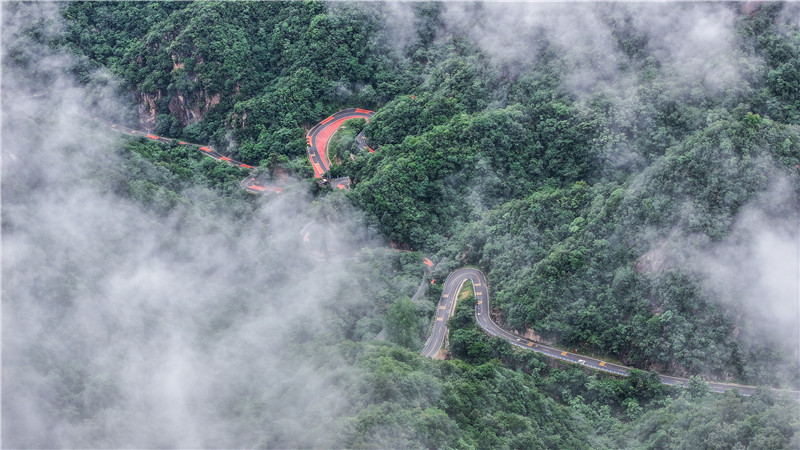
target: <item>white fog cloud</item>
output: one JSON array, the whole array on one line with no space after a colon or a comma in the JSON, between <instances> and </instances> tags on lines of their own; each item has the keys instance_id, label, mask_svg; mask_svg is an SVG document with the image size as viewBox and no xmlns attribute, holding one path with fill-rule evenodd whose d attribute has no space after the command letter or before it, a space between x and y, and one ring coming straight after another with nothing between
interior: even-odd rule
<instances>
[{"instance_id":1,"label":"white fog cloud","mask_svg":"<svg viewBox=\"0 0 800 450\"><path fill-rule=\"evenodd\" d=\"M636 86L635 81L623 70L628 58L616 45L614 36L615 28L608 19L613 18L617 28L628 22L634 32L641 34L646 40L646 49L661 65L670 82L684 86L698 86L716 91L732 86L741 79L738 68L741 55L735 50L734 7L723 3L696 4L692 3L621 4L597 3L536 3L532 2L508 3L475 3L447 2L443 14L444 22L450 29L466 33L497 64L523 69L535 65L544 41L549 42L566 69L562 75L568 88L578 95L590 95L601 89L616 89L619 95Z\"/></svg>"},{"instance_id":2,"label":"white fog cloud","mask_svg":"<svg viewBox=\"0 0 800 450\"><path fill-rule=\"evenodd\" d=\"M697 268L704 276L705 287L735 312L747 317L748 329L742 330L760 345L770 346L779 343L793 349L800 338L800 226L800 218L796 209L797 199L787 179L780 179L775 182L769 190L742 209L736 218L730 237L723 242L711 246L709 250L692 256Z\"/></svg>"},{"instance_id":3,"label":"white fog cloud","mask_svg":"<svg viewBox=\"0 0 800 450\"><path fill-rule=\"evenodd\" d=\"M349 304L368 302L353 281L358 279L350 265L320 262L305 251L298 231L308 222L325 218L325 199L315 207L303 190L286 190L281 196L258 199L253 212L239 217L235 208L178 206L165 218L116 193L115 183L130 169L119 154L124 138L101 125L95 125L77 111L85 96L68 74L71 60L25 37L24 26L39 17L58 25L58 4L4 4L3 53L4 58L2 148L3 445L7 447L77 448L324 447L334 446L339 419L351 402L341 381L358 373L331 351L313 361L303 355L305 339L337 338L337 324L329 319L331 309L343 301L335 295L346 290ZM213 198L215 193L196 185L186 195L198 203ZM336 249L352 254L366 242L357 237ZM359 216L337 205L335 221ZM99 104L114 105L114 97L102 97ZM114 84L107 73L101 73L102 84Z\"/></svg>"}]
</instances>

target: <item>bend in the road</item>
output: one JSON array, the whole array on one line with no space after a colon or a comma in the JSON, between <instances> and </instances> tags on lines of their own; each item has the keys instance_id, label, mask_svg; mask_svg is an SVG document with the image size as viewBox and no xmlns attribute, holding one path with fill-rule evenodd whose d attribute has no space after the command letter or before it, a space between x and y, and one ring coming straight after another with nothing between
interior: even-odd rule
<instances>
[{"instance_id":1,"label":"bend in the road","mask_svg":"<svg viewBox=\"0 0 800 450\"><path fill-rule=\"evenodd\" d=\"M307 134L307 151L308 157L314 171L315 178L322 178L324 174L330 170L330 160L328 156L328 146L331 138L335 133L347 120L361 118L369 122L370 118L374 115L373 111L357 108L350 108L338 112L327 118L312 128ZM338 188L343 188L349 186L349 177L346 184L343 178L337 179L331 183ZM372 151L367 145L363 133L360 133L357 138L359 145Z\"/></svg>"},{"instance_id":2,"label":"bend in the road","mask_svg":"<svg viewBox=\"0 0 800 450\"><path fill-rule=\"evenodd\" d=\"M631 367L621 365L543 345L502 328L495 323L491 317L487 281L482 271L472 268L462 268L452 272L445 281L437 312L436 320L432 334L423 351L422 355L433 358L437 355L444 341L447 321L454 310L457 297L462 285L468 280L472 281L476 300L475 317L479 325L487 335L498 337L517 347L532 351L571 363L578 364L596 370L627 377L630 373ZM723 392L736 389L744 395L753 395L758 387L729 383L707 382L709 389L714 392ZM664 375L660 375L662 383L673 386L689 387L689 379ZM800 400L800 391L771 389L773 392Z\"/></svg>"},{"instance_id":3,"label":"bend in the road","mask_svg":"<svg viewBox=\"0 0 800 450\"><path fill-rule=\"evenodd\" d=\"M455 311L455 307L458 299L458 294L465 283L473 278L482 277L483 274L479 271L473 274L474 269L460 269L451 273L445 281L444 286L436 312L433 327L429 336L421 353L424 356L432 358L437 356L444 343L447 333L447 324L449 319Z\"/></svg>"}]
</instances>

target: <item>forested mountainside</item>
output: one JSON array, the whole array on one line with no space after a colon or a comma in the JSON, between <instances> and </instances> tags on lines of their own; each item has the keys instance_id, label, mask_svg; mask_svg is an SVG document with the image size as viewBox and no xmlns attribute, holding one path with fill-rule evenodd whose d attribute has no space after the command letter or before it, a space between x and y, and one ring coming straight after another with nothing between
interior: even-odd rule
<instances>
[{"instance_id":1,"label":"forested mountainside","mask_svg":"<svg viewBox=\"0 0 800 450\"><path fill-rule=\"evenodd\" d=\"M702 378L793 390L800 388L798 227L800 212L800 12L795 4L514 4L302 2L71 2L3 4L3 445L14 447L190 447L783 448L800 446L799 406L765 389L752 396L709 393ZM556 362L484 336L473 320L474 301L467 293L450 323L449 360L428 360L418 355L447 273L468 264L486 271L498 323L536 340L640 368L624 380ZM368 124L353 122L331 142L332 176L350 176L353 189L338 191L316 185L306 154L306 130L347 106L377 111ZM280 194L251 197L237 183L248 174L179 145L124 138L76 111L82 108L103 121L210 146L258 169L258 176L287 188ZM322 262L306 251L298 233L311 224L346 258ZM436 262L425 300L409 301L422 276L422 254ZM694 378L688 391L662 386L656 372ZM352 138L363 127L374 154L358 147ZM374 339L386 328L390 343Z\"/></svg>"}]
</instances>

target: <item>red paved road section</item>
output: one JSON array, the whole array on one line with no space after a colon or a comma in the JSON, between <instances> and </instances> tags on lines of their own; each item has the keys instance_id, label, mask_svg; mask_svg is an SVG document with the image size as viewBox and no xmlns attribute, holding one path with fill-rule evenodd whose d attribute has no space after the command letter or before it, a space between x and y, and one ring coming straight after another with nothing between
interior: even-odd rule
<instances>
[{"instance_id":1,"label":"red paved road section","mask_svg":"<svg viewBox=\"0 0 800 450\"><path fill-rule=\"evenodd\" d=\"M331 137L347 120L361 118L368 121L374 113L368 109L352 108L340 111L330 116L311 129L307 136L308 156L315 173L315 177L319 178L329 170L330 164L327 154L327 148ZM220 161L249 170L257 169L256 167L239 162L221 154L210 147L167 138L109 123L108 125L117 131L130 135L143 135L152 140L168 143L176 142L180 145L186 145L194 147L202 151L208 156ZM240 182L240 186L249 192L256 193L267 191L279 193L283 188L258 185L253 177L248 177ZM351 181L346 176L335 180L331 180L332 184L341 190L349 187ZM366 139L362 132L358 139L360 147L367 148L374 153L373 149L366 147ZM92 118L96 121L102 121L97 117ZM84 111L87 115L91 116L88 112Z\"/></svg>"},{"instance_id":2,"label":"red paved road section","mask_svg":"<svg viewBox=\"0 0 800 450\"><path fill-rule=\"evenodd\" d=\"M199 149L206 155L219 161L224 161L231 165L239 167L243 169L250 170L256 169L256 167L239 162L221 154L209 147L159 136L111 123L105 123L113 129L124 134L135 136L143 135L149 139L165 143L176 143L180 145L187 145ZM240 182L240 186L247 191L253 193L260 193L264 191L270 191L278 193L282 192L283 188L257 185L254 177L250 176ZM86 111L81 111L85 114L90 117L95 121L102 122L98 117L94 117Z\"/></svg>"},{"instance_id":3,"label":"red paved road section","mask_svg":"<svg viewBox=\"0 0 800 450\"><path fill-rule=\"evenodd\" d=\"M323 171L315 174L316 179L320 177L326 172L331 168L327 154L327 149L328 143L331 137L348 118L342 118L329 123L330 124L319 131L316 136L315 145L318 153L322 161L323 166L321 169Z\"/></svg>"},{"instance_id":4,"label":"red paved road section","mask_svg":"<svg viewBox=\"0 0 800 450\"><path fill-rule=\"evenodd\" d=\"M312 166L316 178L321 178L330 168L330 161L327 154L329 142L332 136L347 120L361 118L369 121L374 113L366 109L354 108L339 111L330 116L311 129L307 135L307 149L309 160Z\"/></svg>"}]
</instances>

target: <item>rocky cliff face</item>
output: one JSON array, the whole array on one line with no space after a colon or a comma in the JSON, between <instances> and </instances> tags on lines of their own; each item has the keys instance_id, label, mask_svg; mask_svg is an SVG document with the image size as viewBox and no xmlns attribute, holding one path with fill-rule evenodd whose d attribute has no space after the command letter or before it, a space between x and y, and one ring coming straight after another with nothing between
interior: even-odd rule
<instances>
[{"instance_id":1,"label":"rocky cliff face","mask_svg":"<svg viewBox=\"0 0 800 450\"><path fill-rule=\"evenodd\" d=\"M211 108L220 103L221 99L221 93L210 94L203 89L198 91L186 93L179 91L167 94L169 99L168 108L170 115L176 118L182 127L201 121ZM136 92L133 98L138 105L138 112L139 122L143 129L150 131L155 130L158 111L157 103L164 98L164 92L160 89L154 94Z\"/></svg>"},{"instance_id":2,"label":"rocky cliff face","mask_svg":"<svg viewBox=\"0 0 800 450\"><path fill-rule=\"evenodd\" d=\"M210 96L205 90L201 90L193 94L186 94L178 92L171 97L168 108L171 114L178 119L181 126L184 126L201 121L211 108L220 103L221 96L219 92Z\"/></svg>"},{"instance_id":3,"label":"rocky cliff face","mask_svg":"<svg viewBox=\"0 0 800 450\"><path fill-rule=\"evenodd\" d=\"M196 89L182 89L160 88L154 93L134 92L134 101L139 105L138 114L140 126L149 131L153 131L157 125L157 117L160 110L163 114L163 103L159 105L163 98L168 101L167 107L170 115L174 117L182 127L201 121L205 117L209 110L221 102L221 93L210 93L201 84L197 74L187 72L184 64L177 55L172 54L172 68L171 75L174 82L181 79L187 83L183 86L196 86ZM202 58L197 58L196 63L202 63Z\"/></svg>"},{"instance_id":4,"label":"rocky cliff face","mask_svg":"<svg viewBox=\"0 0 800 450\"><path fill-rule=\"evenodd\" d=\"M138 92L134 93L134 99L138 105L138 114L140 126L147 131L152 131L155 129L157 112L156 102L164 96L160 88L155 94L141 93Z\"/></svg>"}]
</instances>

